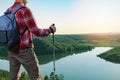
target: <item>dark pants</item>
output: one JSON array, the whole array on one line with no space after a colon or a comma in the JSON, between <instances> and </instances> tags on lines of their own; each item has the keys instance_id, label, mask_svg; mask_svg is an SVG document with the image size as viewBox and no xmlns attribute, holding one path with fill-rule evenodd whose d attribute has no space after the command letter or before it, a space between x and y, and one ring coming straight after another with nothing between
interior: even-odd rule
<instances>
[{"instance_id":1,"label":"dark pants","mask_svg":"<svg viewBox=\"0 0 120 80\"><path fill-rule=\"evenodd\" d=\"M22 64L24 68L25 68L29 75L31 79L32 80L42 80L42 78L40 74L39 66L39 62L37 58L33 49L34 48L28 48L26 49L20 50L17 52L13 52L9 50L8 51L8 55L10 63L10 79L8 80L19 80L21 76L20 72L20 68L21 64Z\"/></svg>"}]
</instances>

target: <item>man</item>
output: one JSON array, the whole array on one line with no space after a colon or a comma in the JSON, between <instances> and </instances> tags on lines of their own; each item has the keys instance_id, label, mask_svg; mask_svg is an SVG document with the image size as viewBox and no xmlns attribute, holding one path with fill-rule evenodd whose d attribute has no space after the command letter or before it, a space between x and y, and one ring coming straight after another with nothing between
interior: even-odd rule
<instances>
[{"instance_id":1,"label":"man","mask_svg":"<svg viewBox=\"0 0 120 80\"><path fill-rule=\"evenodd\" d=\"M20 72L19 72L21 64L22 64L24 68L25 68L29 75L31 79L32 80L42 80L39 69L39 63L37 58L33 49L34 45L33 47L32 35L35 35L40 37L47 36L51 33L57 32L56 31L56 29L54 25L52 25L47 29L38 29L37 25L36 24L32 14L31 13L30 9L29 9L26 7L27 0L15 0L14 4L9 8L9 12L11 12L19 5L26 6L24 7L20 9L15 13L15 17L18 25L18 28L20 32L21 33L25 32L24 33L22 36L19 44L8 49L8 55L10 62L10 80L19 80L20 78Z\"/></svg>"}]
</instances>

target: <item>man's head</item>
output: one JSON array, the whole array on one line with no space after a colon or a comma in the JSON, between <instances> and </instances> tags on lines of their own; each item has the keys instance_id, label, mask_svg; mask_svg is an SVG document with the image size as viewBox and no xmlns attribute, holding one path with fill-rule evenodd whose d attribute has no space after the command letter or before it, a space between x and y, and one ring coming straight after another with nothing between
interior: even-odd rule
<instances>
[{"instance_id":1,"label":"man's head","mask_svg":"<svg viewBox=\"0 0 120 80\"><path fill-rule=\"evenodd\" d=\"M28 0L15 0L16 2L20 2L24 4L26 7L27 1Z\"/></svg>"}]
</instances>

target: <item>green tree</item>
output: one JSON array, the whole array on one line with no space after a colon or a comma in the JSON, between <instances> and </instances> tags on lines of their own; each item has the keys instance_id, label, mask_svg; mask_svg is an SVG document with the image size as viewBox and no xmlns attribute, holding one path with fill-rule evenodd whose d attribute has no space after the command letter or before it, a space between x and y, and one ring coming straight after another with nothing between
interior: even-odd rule
<instances>
[{"instance_id":1,"label":"green tree","mask_svg":"<svg viewBox=\"0 0 120 80\"><path fill-rule=\"evenodd\" d=\"M21 79L19 80L30 80L28 74L25 72L23 72L21 76Z\"/></svg>"},{"instance_id":2,"label":"green tree","mask_svg":"<svg viewBox=\"0 0 120 80\"><path fill-rule=\"evenodd\" d=\"M44 78L44 80L49 80L49 77L46 75Z\"/></svg>"}]
</instances>

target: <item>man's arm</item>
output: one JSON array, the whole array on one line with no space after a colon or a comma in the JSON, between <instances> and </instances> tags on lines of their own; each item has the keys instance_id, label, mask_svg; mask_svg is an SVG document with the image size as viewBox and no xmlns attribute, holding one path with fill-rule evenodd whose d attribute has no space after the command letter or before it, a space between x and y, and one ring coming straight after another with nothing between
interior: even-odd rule
<instances>
[{"instance_id":1,"label":"man's arm","mask_svg":"<svg viewBox=\"0 0 120 80\"><path fill-rule=\"evenodd\" d=\"M24 17L25 24L26 24L31 33L32 33L37 36L41 36L40 37L49 35L51 32L52 31L48 28L49 29L39 29L37 26L33 16L30 10L28 9L26 9L26 10L23 17Z\"/></svg>"}]
</instances>

